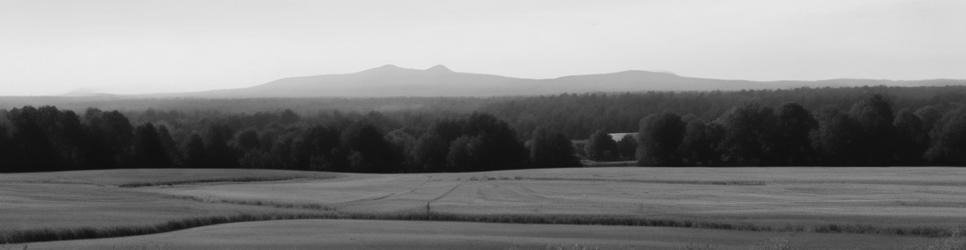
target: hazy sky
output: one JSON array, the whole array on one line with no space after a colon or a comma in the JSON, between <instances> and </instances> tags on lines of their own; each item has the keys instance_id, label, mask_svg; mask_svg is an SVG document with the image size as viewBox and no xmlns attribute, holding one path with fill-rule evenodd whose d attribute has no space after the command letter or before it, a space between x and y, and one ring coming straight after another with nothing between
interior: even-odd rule
<instances>
[{"instance_id":1,"label":"hazy sky","mask_svg":"<svg viewBox=\"0 0 966 250\"><path fill-rule=\"evenodd\" d=\"M353 72L386 64L422 69L441 63L456 71L487 73L530 78L545 78L571 74L602 73L632 69L666 71L691 76L753 80L851 78L919 79L930 78L966 78L966 0L735 0L628 0L624 1L510 0L449 1L441 0L332 1L224 0L0 0L0 95L29 95L58 94L81 88L114 93L170 92L252 86L282 77Z\"/></svg>"}]
</instances>

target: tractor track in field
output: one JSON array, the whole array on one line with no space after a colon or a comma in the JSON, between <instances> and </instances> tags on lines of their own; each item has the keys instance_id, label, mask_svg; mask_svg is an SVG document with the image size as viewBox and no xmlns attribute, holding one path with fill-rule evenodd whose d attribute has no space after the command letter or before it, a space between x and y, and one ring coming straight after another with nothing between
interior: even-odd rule
<instances>
[{"instance_id":1,"label":"tractor track in field","mask_svg":"<svg viewBox=\"0 0 966 250\"><path fill-rule=\"evenodd\" d=\"M460 182L453 186L452 188L438 196L426 202L426 214L429 215L432 213L432 203L437 201L445 197L453 192L465 183L465 181L460 181Z\"/></svg>"}]
</instances>

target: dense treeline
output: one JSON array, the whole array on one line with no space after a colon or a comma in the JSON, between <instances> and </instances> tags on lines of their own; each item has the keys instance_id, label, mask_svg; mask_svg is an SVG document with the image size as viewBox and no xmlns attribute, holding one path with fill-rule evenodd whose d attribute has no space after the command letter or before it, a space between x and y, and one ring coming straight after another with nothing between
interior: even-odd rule
<instances>
[{"instance_id":1,"label":"dense treeline","mask_svg":"<svg viewBox=\"0 0 966 250\"><path fill-rule=\"evenodd\" d=\"M952 105L963 103L966 98L966 86L934 87L881 87L820 88L805 88L781 90L766 90L687 92L608 93L566 94L549 96L508 98L483 105L478 111L492 114L506 121L524 136L529 136L529 132L540 126L562 132L570 138L588 138L594 131L601 130L611 132L633 132L638 130L638 123L640 119L649 115L665 112L669 112L696 117L708 121L716 119L734 107L748 103L756 103L768 107L777 107L785 103L796 103L809 110L817 111L828 108L847 110L856 102L874 94L879 94L888 98L895 110L909 109L913 111L926 106L935 105L945 109Z\"/></svg>"},{"instance_id":2,"label":"dense treeline","mask_svg":"<svg viewBox=\"0 0 966 250\"><path fill-rule=\"evenodd\" d=\"M235 115L185 114L174 111L168 112L148 111L137 115L139 120L152 120L134 124L121 112L89 109L81 116L72 111L49 106L37 108L28 106L0 112L0 172L52 171L115 168L257 168L390 173L400 172L457 171L477 171L543 167L571 167L580 165L568 139L561 134L545 130L529 140L523 140L504 122L488 114L475 113L427 122L423 118L404 114L394 119L378 113L365 114L332 112L305 119L291 111ZM403 127L399 124L424 124L430 124L427 129L421 130Z\"/></svg>"},{"instance_id":3,"label":"dense treeline","mask_svg":"<svg viewBox=\"0 0 966 250\"><path fill-rule=\"evenodd\" d=\"M966 165L966 87L902 88L810 89L763 91L564 95L508 99L482 107L483 112L431 112L407 110L368 112L319 111L313 114L289 111L242 113L189 110L103 111L93 108L78 112L49 106L36 108L29 106L0 111L0 172L120 168L184 167L191 168L263 168L363 172L408 172L471 171L547 167L580 166L577 156L596 161L635 160L641 165L713 166L747 165ZM639 132L637 136L611 137L613 132ZM571 140L586 140L585 144L573 148Z\"/></svg>"},{"instance_id":4,"label":"dense treeline","mask_svg":"<svg viewBox=\"0 0 966 250\"><path fill-rule=\"evenodd\" d=\"M966 105L941 106L929 105L914 110L906 108L895 111L890 101L881 95L872 95L855 103L847 109L831 107L824 108L815 113L796 103L787 103L774 108L756 103L748 103L731 108L721 116L708 120L692 115L683 116L670 112L651 114L642 119L639 124L635 157L639 165L650 166L876 166L903 165L966 165ZM606 134L598 131L591 135L586 147L588 159L609 160L631 157L629 152L620 148L618 143Z\"/></svg>"}]
</instances>

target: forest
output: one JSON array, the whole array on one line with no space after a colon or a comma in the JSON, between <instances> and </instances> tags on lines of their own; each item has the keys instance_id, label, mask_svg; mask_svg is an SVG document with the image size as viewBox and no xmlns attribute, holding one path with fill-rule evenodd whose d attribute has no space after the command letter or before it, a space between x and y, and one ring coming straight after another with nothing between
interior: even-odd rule
<instances>
[{"instance_id":1,"label":"forest","mask_svg":"<svg viewBox=\"0 0 966 250\"><path fill-rule=\"evenodd\" d=\"M330 109L229 112L199 107L188 109L156 109L109 111L91 107L83 110L63 109L53 106L24 106L0 110L0 172L19 172L127 168L255 168L378 173L422 172L455 172L554 167L577 167L588 161L635 161L642 166L821 166L966 165L966 87L865 87L721 92L660 92L609 94L569 94L467 101L478 108L461 107L375 111L347 111ZM637 132L615 141L607 134ZM587 141L576 148L574 141ZM441 103L459 103L458 98Z\"/></svg>"}]
</instances>

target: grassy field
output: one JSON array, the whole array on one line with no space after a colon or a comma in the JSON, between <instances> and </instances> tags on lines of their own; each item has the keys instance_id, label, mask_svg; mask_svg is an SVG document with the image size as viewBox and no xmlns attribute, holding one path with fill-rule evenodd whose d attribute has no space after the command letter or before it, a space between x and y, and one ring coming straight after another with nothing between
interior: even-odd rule
<instances>
[{"instance_id":1,"label":"grassy field","mask_svg":"<svg viewBox=\"0 0 966 250\"><path fill-rule=\"evenodd\" d=\"M966 168L923 167L919 168L594 168L523 170L476 173L429 174L341 174L264 170L112 170L0 175L0 237L24 230L155 226L175 220L246 215L310 218L447 220L451 222L381 222L444 227L461 225L482 230L495 230L499 224L462 224L454 221L634 225L689 227L657 230L680 233L680 239L692 238L694 244L711 243L719 247L748 246L777 237L819 237L821 242L837 242L834 237L869 237L886 243L895 238L908 246L923 239L906 235L947 236L966 224ZM285 227L274 223L252 222L212 227L211 232L238 232L239 228L250 228L255 236L262 235L263 227ZM304 227L343 226L350 231L373 226L356 220L304 222L289 221L277 223L303 223ZM710 232L726 232L744 240L738 245L698 236ZM576 227L572 225L513 225L531 226L550 235ZM480 246L504 246L518 239L501 236L500 240L483 240ZM580 242L611 248L619 245L579 237ZM642 232L644 242L656 231L648 227L629 227ZM170 241L188 230L163 234ZM594 231L611 232L601 228L629 228L617 226L598 226ZM442 246L449 246L444 236L433 241ZM845 232L849 234L816 234L812 232ZM544 244L536 241L521 246L532 247ZM420 234L401 229L397 234ZM114 239L96 240L103 246ZM619 240L624 236L615 232L611 235ZM340 242L320 242L337 247ZM682 240L668 246L681 247ZM637 242L635 246L658 246ZM734 229L739 230L710 230L701 228Z\"/></svg>"},{"instance_id":2,"label":"grassy field","mask_svg":"<svg viewBox=\"0 0 966 250\"><path fill-rule=\"evenodd\" d=\"M858 235L803 233L794 234L675 228L578 225L550 225L409 221L350 220L291 220L236 223L202 227L168 233L119 238L52 242L27 245L28 249L782 249L786 247L797 249L899 249L924 248L931 244L929 239L910 237L888 237L880 235Z\"/></svg>"}]
</instances>

